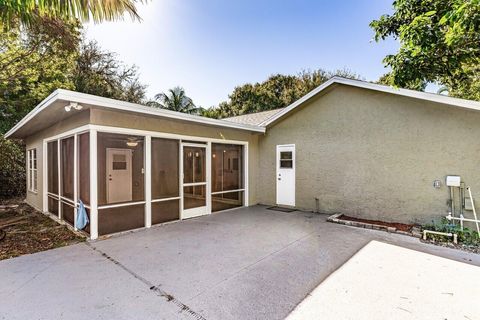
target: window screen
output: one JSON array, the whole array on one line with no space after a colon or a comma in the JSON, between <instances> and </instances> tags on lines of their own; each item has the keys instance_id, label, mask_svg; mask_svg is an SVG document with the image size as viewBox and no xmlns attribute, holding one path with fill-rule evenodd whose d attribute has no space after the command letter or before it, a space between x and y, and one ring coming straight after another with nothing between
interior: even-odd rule
<instances>
[{"instance_id":1,"label":"window screen","mask_svg":"<svg viewBox=\"0 0 480 320\"><path fill-rule=\"evenodd\" d=\"M152 142L151 155L152 155L151 164L152 199L159 199L170 198L179 196L179 141L166 139L152 138Z\"/></svg>"},{"instance_id":2,"label":"window screen","mask_svg":"<svg viewBox=\"0 0 480 320\"><path fill-rule=\"evenodd\" d=\"M47 176L48 184L48 192L54 194L58 195L58 141L54 141L47 144L47 162L48 178ZM57 210L58 212L58 207Z\"/></svg>"},{"instance_id":3,"label":"window screen","mask_svg":"<svg viewBox=\"0 0 480 320\"><path fill-rule=\"evenodd\" d=\"M102 205L126 202L144 201L144 138L139 136L134 136L108 133L98 132L97 154L98 158L97 162L98 182L98 205ZM107 159L107 150L111 150L111 158ZM130 165L127 162L127 155L129 158L131 153Z\"/></svg>"},{"instance_id":4,"label":"window screen","mask_svg":"<svg viewBox=\"0 0 480 320\"><path fill-rule=\"evenodd\" d=\"M90 204L90 142L90 137L89 133L85 133L78 136L78 186L79 196L80 200L86 204Z\"/></svg>"},{"instance_id":5,"label":"window screen","mask_svg":"<svg viewBox=\"0 0 480 320\"><path fill-rule=\"evenodd\" d=\"M244 177L244 172L243 163L244 159L243 150L243 146L239 145L225 144L213 144L212 145L212 157L211 161L212 169L212 212L243 206L244 187L243 183Z\"/></svg>"}]
</instances>

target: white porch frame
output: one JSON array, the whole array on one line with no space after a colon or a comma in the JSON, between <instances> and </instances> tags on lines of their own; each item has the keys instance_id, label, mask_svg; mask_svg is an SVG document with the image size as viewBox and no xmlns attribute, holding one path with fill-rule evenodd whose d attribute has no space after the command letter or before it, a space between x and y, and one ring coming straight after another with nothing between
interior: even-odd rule
<instances>
[{"instance_id":1,"label":"white porch frame","mask_svg":"<svg viewBox=\"0 0 480 320\"><path fill-rule=\"evenodd\" d=\"M48 213L48 196L58 200L59 218L62 219L61 206L62 201L72 203L75 207L75 218L78 203L78 176L77 171L78 135L89 132L90 138L89 142L90 160L90 204L85 207L90 210L90 238L93 240L98 238L98 210L102 209L145 204L145 228L151 227L152 221L151 203L172 200L179 200L179 218L182 219L183 205L183 183L182 140L184 145L197 145L193 142L204 143L206 150L207 200L207 214L212 214L211 195L211 143L242 145L243 149L243 182L244 188L212 193L217 194L243 191L243 206L249 206L249 192L248 177L249 173L248 160L249 156L248 141L220 139L143 130L88 124L45 139L43 141L43 212ZM145 200L126 203L98 206L97 137L98 132L118 134L142 136L145 142L144 154L145 194ZM152 199L151 188L151 138L159 138L179 140L179 197L159 199ZM74 148L75 161L74 168L74 200L67 199L61 196L61 167L60 163L61 153L61 140L73 136L75 141ZM48 142L57 141L58 173L58 195L48 193L48 166L47 162L48 152Z\"/></svg>"}]
</instances>

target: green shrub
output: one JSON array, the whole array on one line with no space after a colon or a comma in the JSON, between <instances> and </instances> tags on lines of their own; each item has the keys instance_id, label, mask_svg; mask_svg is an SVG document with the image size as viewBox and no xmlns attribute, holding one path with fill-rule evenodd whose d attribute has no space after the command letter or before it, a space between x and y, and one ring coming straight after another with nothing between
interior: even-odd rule
<instances>
[{"instance_id":1,"label":"green shrub","mask_svg":"<svg viewBox=\"0 0 480 320\"><path fill-rule=\"evenodd\" d=\"M423 226L423 229L441 232L452 233L457 234L458 242L467 245L480 245L480 235L477 231L466 228L461 229L460 225L454 224L447 219L443 217L441 223L436 223L432 221L432 224L427 225ZM453 238L439 235L430 235L428 236L437 241L447 242L451 242Z\"/></svg>"},{"instance_id":2,"label":"green shrub","mask_svg":"<svg viewBox=\"0 0 480 320\"><path fill-rule=\"evenodd\" d=\"M24 146L17 142L5 139L0 133L0 199L10 198L24 196L26 187L26 170L25 153Z\"/></svg>"}]
</instances>

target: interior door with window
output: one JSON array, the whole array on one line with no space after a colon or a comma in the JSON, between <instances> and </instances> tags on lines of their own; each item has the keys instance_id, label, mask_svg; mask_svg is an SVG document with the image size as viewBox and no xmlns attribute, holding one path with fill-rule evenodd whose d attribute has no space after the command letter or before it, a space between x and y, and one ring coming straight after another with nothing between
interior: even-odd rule
<instances>
[{"instance_id":1,"label":"interior door with window","mask_svg":"<svg viewBox=\"0 0 480 320\"><path fill-rule=\"evenodd\" d=\"M132 149L125 149L107 148L106 151L107 169L107 173L106 177L107 181L106 185L107 187L107 203L112 203L132 201Z\"/></svg>"},{"instance_id":2,"label":"interior door with window","mask_svg":"<svg viewBox=\"0 0 480 320\"><path fill-rule=\"evenodd\" d=\"M276 152L276 202L278 205L295 206L295 145L277 145Z\"/></svg>"},{"instance_id":3,"label":"interior door with window","mask_svg":"<svg viewBox=\"0 0 480 320\"><path fill-rule=\"evenodd\" d=\"M183 166L183 206L182 219L195 217L207 214L207 207L206 196L207 190L206 167L206 145L186 143L182 144Z\"/></svg>"}]
</instances>

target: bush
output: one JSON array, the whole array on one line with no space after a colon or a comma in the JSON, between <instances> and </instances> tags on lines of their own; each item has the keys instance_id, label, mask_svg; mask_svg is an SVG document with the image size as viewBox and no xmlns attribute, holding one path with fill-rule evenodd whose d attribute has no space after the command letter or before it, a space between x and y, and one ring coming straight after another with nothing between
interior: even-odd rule
<instances>
[{"instance_id":1,"label":"bush","mask_svg":"<svg viewBox=\"0 0 480 320\"><path fill-rule=\"evenodd\" d=\"M476 231L465 228L462 230L460 226L456 224L452 224L447 218L443 218L441 223L436 223L432 222L432 224L423 226L423 229L441 232L452 233L457 234L458 238L458 242L467 245L473 245L480 246L480 234ZM443 236L437 235L430 235L428 236L437 241L447 242L452 240L451 238Z\"/></svg>"},{"instance_id":2,"label":"bush","mask_svg":"<svg viewBox=\"0 0 480 320\"><path fill-rule=\"evenodd\" d=\"M24 196L26 189L26 185L25 150L23 145L17 142L5 139L3 135L0 134L0 199L10 198Z\"/></svg>"}]
</instances>

